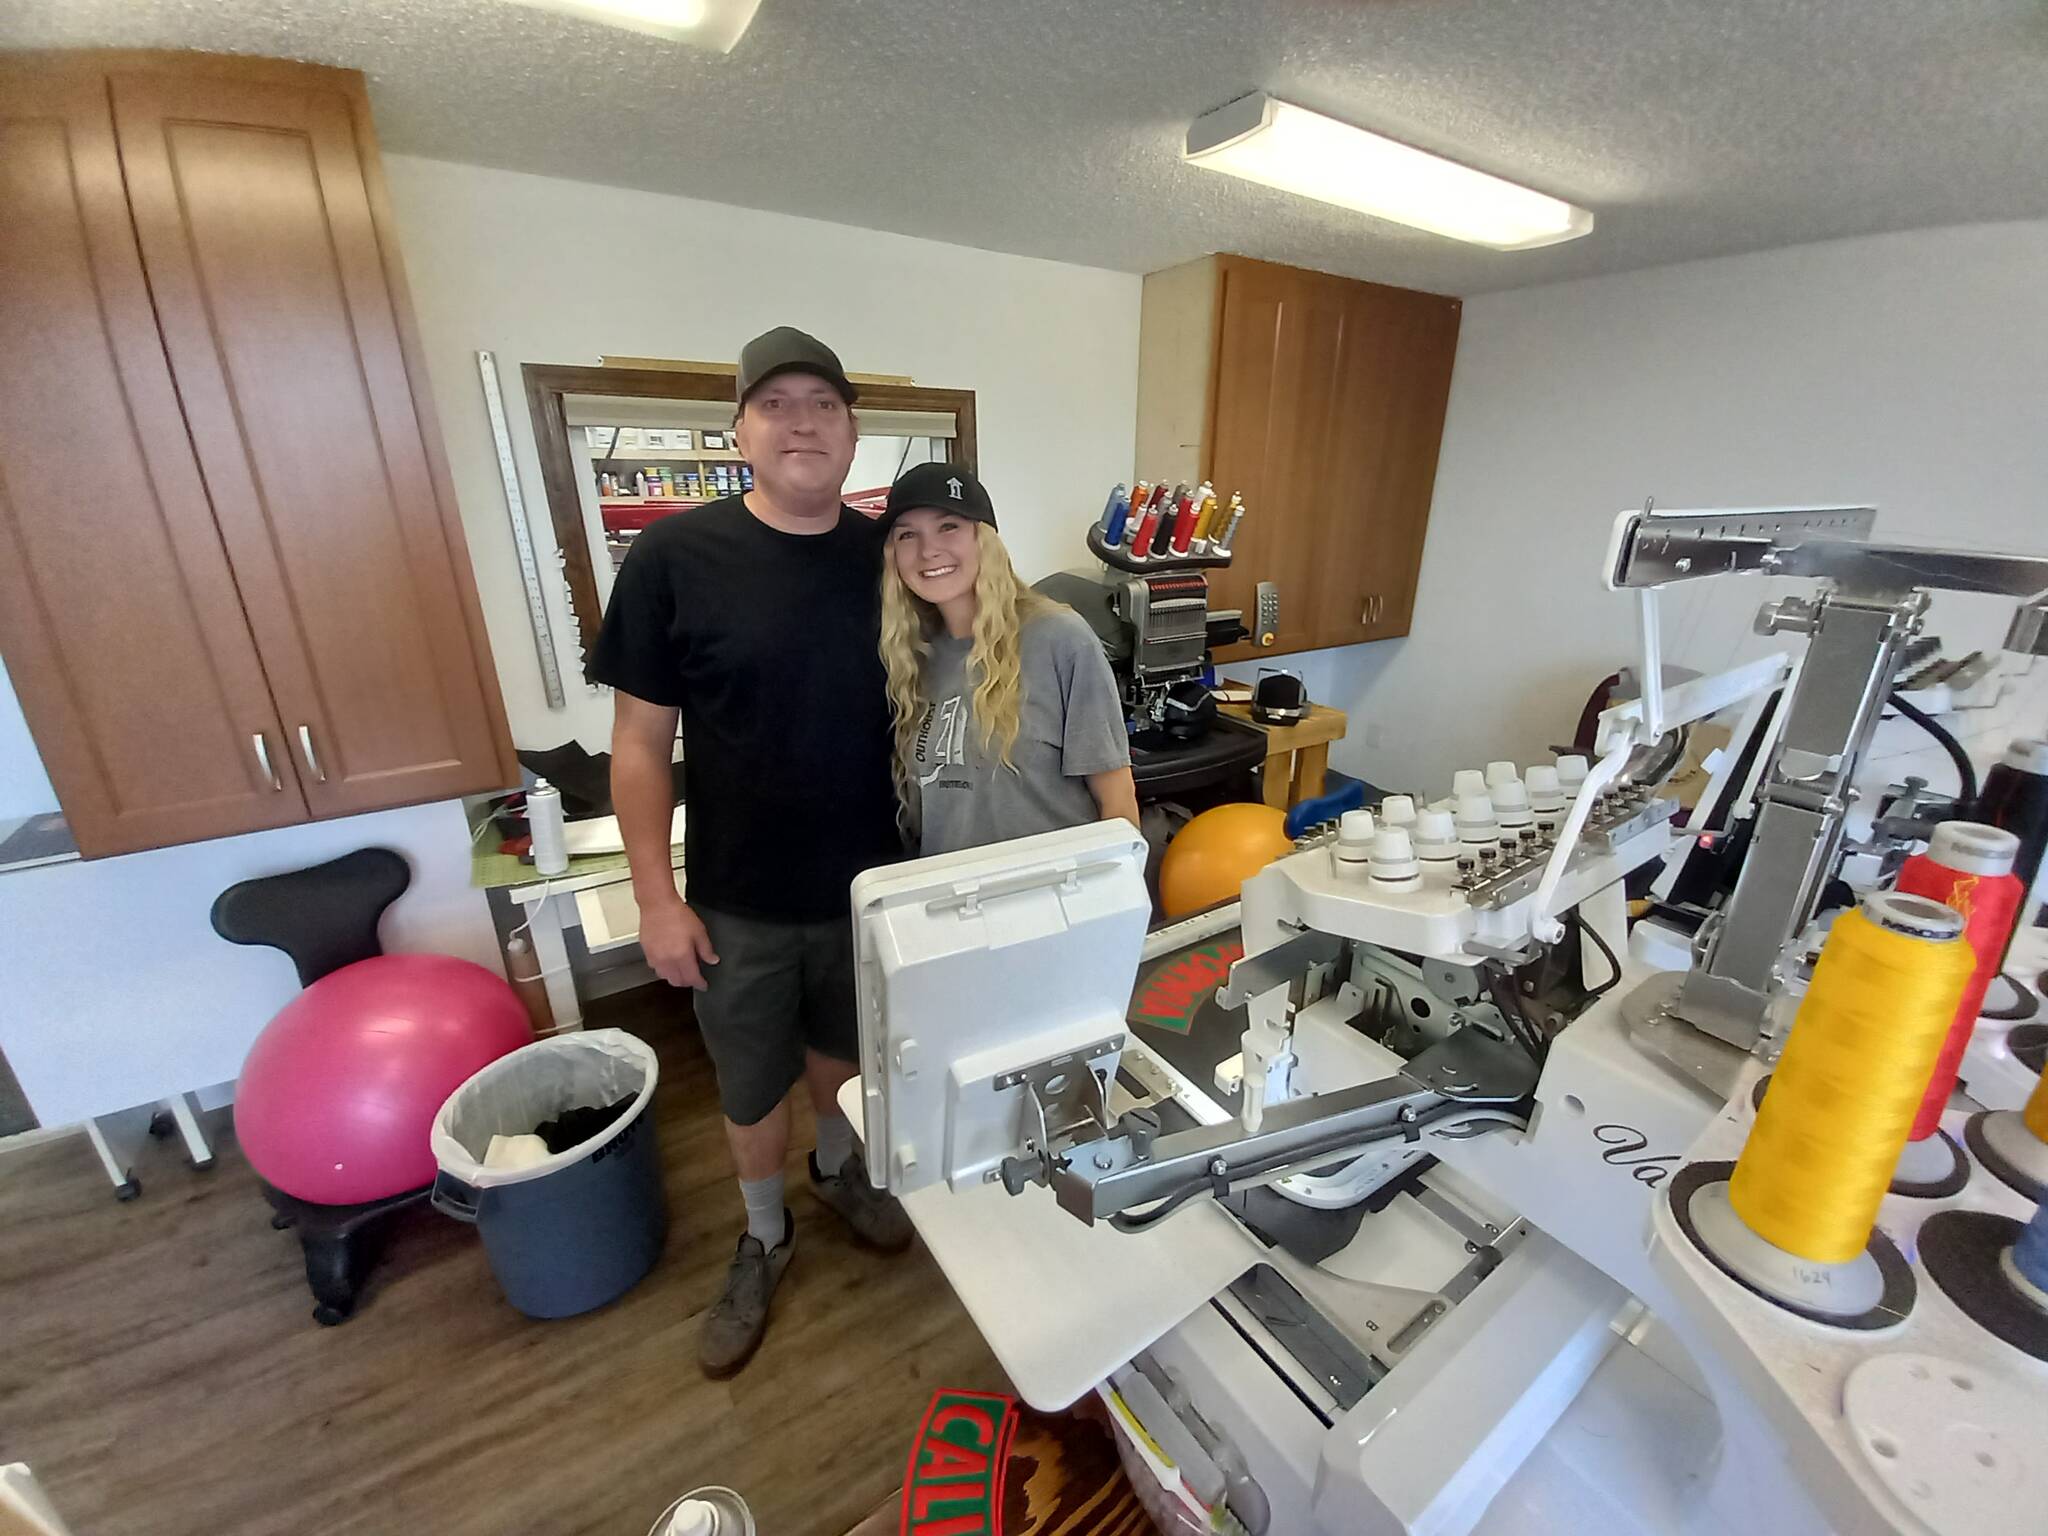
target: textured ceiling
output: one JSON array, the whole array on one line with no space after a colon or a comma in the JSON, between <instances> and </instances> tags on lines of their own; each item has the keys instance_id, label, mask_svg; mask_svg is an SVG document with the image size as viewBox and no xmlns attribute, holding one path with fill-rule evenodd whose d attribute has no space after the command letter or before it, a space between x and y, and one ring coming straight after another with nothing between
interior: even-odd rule
<instances>
[{"instance_id":1,"label":"textured ceiling","mask_svg":"<svg viewBox=\"0 0 2048 1536\"><path fill-rule=\"evenodd\" d=\"M1142 272L1222 249L1440 291L1468 293L1719 254L1916 226L2048 216L2048 9L2038 0L976 0L767 0L733 54L713 55L493 0L10 0L0 8L0 46L172 46L306 58L366 70L384 144L393 151L684 194L995 249ZM1257 87L1592 207L1599 225L1590 238L1530 253L1487 253L1183 166L1177 154L1189 119Z\"/></svg>"}]
</instances>

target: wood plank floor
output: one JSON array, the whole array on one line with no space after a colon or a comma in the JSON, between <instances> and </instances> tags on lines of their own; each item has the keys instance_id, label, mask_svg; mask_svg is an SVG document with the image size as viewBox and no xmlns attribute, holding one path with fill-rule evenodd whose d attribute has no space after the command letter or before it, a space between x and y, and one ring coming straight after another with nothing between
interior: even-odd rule
<instances>
[{"instance_id":1,"label":"wood plank floor","mask_svg":"<svg viewBox=\"0 0 2048 1536\"><path fill-rule=\"evenodd\" d=\"M314 1325L295 1237L271 1229L255 1181L224 1125L214 1172L192 1172L166 1143L149 1149L138 1202L116 1204L82 1136L0 1155L0 1461L26 1460L79 1536L397 1536L638 1536L673 1497L706 1482L739 1488L768 1536L839 1536L895 1490L923 1407L938 1386L1007 1391L1002 1373L924 1250L891 1259L862 1251L807 1193L800 1150L788 1172L800 1238L762 1351L735 1380L708 1383L694 1364L699 1313L714 1297L742 1221L703 1049L663 988L601 1002L587 1022L628 1028L658 1047L663 1075L657 1098L672 1217L667 1250L656 1270L621 1302L581 1318L537 1323L514 1312L496 1291L474 1232L424 1209L401 1217L357 1316L337 1329ZM809 1111L800 1107L797 1146L810 1145Z\"/></svg>"}]
</instances>

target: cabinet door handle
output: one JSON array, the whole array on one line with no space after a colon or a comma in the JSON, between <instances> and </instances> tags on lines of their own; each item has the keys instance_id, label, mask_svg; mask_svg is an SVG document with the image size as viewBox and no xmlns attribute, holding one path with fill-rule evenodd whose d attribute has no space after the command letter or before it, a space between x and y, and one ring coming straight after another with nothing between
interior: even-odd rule
<instances>
[{"instance_id":1,"label":"cabinet door handle","mask_svg":"<svg viewBox=\"0 0 2048 1536\"><path fill-rule=\"evenodd\" d=\"M274 792L283 791L283 785L271 759L265 735L259 732L251 734L254 750L262 772Z\"/></svg>"},{"instance_id":2,"label":"cabinet door handle","mask_svg":"<svg viewBox=\"0 0 2048 1536\"><path fill-rule=\"evenodd\" d=\"M306 766L317 782L326 782L326 776L318 760L309 725L302 723L297 727L297 734Z\"/></svg>"},{"instance_id":3,"label":"cabinet door handle","mask_svg":"<svg viewBox=\"0 0 2048 1536\"><path fill-rule=\"evenodd\" d=\"M1366 598L1361 617L1361 624L1370 624L1378 622L1382 613L1383 599L1380 594L1369 594Z\"/></svg>"}]
</instances>

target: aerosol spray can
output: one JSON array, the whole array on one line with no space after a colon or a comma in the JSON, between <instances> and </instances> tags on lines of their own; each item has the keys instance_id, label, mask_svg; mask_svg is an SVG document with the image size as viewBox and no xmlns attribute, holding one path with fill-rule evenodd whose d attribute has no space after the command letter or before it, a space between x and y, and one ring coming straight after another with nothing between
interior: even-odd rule
<instances>
[{"instance_id":1,"label":"aerosol spray can","mask_svg":"<svg viewBox=\"0 0 2048 1536\"><path fill-rule=\"evenodd\" d=\"M527 792L526 803L535 871L546 878L562 874L568 869L565 833L565 819L560 791L543 779L537 779L533 788Z\"/></svg>"}]
</instances>

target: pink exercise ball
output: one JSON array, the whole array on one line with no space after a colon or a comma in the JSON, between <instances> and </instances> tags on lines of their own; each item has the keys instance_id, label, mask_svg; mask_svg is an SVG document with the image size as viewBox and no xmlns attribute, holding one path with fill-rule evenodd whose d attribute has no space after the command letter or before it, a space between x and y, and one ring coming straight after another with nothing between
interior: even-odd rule
<instances>
[{"instance_id":1,"label":"pink exercise ball","mask_svg":"<svg viewBox=\"0 0 2048 1536\"><path fill-rule=\"evenodd\" d=\"M284 1193L317 1204L348 1205L376 1200L432 1183L437 1168L429 1141L432 1121L447 1097L476 1071L533 1039L527 1014L513 988L504 979L469 961L445 955L403 954L374 957L337 969L305 989L264 1028L245 1059L234 1108L237 1138L259 1176Z\"/></svg>"}]
</instances>

